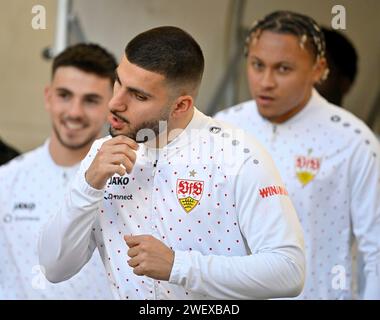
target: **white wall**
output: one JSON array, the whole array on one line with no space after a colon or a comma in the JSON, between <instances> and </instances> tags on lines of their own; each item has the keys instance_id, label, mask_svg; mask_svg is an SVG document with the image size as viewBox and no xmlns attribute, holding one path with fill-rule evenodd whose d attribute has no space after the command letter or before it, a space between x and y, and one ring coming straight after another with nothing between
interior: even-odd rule
<instances>
[{"instance_id":1,"label":"white wall","mask_svg":"<svg viewBox=\"0 0 380 320\"><path fill-rule=\"evenodd\" d=\"M1 72L0 81L0 137L20 150L24 151L29 150L42 143L50 131L50 123L43 106L43 89L50 79L50 63L45 61L41 57L42 49L52 43L54 35L55 17L55 1L47 0L10 0L1 2L0 19L0 68ZM46 8L47 16L47 30L34 30L31 25L33 16L31 12L33 6L39 4Z\"/></svg>"}]
</instances>

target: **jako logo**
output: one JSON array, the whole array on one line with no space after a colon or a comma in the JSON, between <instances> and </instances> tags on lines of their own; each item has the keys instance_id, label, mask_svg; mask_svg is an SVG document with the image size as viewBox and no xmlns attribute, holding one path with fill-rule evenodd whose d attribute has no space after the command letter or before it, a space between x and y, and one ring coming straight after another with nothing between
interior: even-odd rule
<instances>
[{"instance_id":1,"label":"jako logo","mask_svg":"<svg viewBox=\"0 0 380 320\"><path fill-rule=\"evenodd\" d=\"M112 177L111 179L110 177L109 185L127 185L129 182L129 178L127 177Z\"/></svg>"},{"instance_id":2,"label":"jako logo","mask_svg":"<svg viewBox=\"0 0 380 320\"><path fill-rule=\"evenodd\" d=\"M25 203L21 202L19 203L15 203L14 208L14 210L34 210L36 206L34 203Z\"/></svg>"},{"instance_id":3,"label":"jako logo","mask_svg":"<svg viewBox=\"0 0 380 320\"><path fill-rule=\"evenodd\" d=\"M288 195L288 193L286 189L280 186L268 186L270 187L263 188L259 190L259 193L262 198L265 198L269 196L280 195Z\"/></svg>"}]
</instances>

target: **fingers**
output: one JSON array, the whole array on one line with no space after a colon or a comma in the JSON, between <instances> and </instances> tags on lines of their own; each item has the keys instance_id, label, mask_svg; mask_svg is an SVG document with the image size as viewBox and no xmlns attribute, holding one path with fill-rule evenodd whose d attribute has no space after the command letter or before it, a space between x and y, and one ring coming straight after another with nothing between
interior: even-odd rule
<instances>
[{"instance_id":1,"label":"fingers","mask_svg":"<svg viewBox=\"0 0 380 320\"><path fill-rule=\"evenodd\" d=\"M124 238L125 241L128 246L129 247L131 248L138 245L143 241L147 239L150 236L145 235L141 235L133 236L125 235Z\"/></svg>"},{"instance_id":2,"label":"fingers","mask_svg":"<svg viewBox=\"0 0 380 320\"><path fill-rule=\"evenodd\" d=\"M133 268L133 271L135 274L140 276L145 275L145 268L143 267L144 263L144 254L140 254L142 253L136 248L138 247L135 247L128 250L128 255L132 258L127 261L128 265Z\"/></svg>"},{"instance_id":3,"label":"fingers","mask_svg":"<svg viewBox=\"0 0 380 320\"><path fill-rule=\"evenodd\" d=\"M123 154L115 154L117 155L112 155L112 158L111 163L115 165L122 165L124 166L123 170L129 173L132 171L134 165L134 161L130 160L128 157ZM119 173L119 168L118 171L115 173Z\"/></svg>"},{"instance_id":4,"label":"fingers","mask_svg":"<svg viewBox=\"0 0 380 320\"><path fill-rule=\"evenodd\" d=\"M154 279L169 281L170 275L174 261L174 252L162 242L151 235L143 235L131 236L125 235L124 239L129 247L128 252L128 256L132 258L126 262L132 268L134 273L139 276L144 275Z\"/></svg>"},{"instance_id":5,"label":"fingers","mask_svg":"<svg viewBox=\"0 0 380 320\"><path fill-rule=\"evenodd\" d=\"M128 265L133 268L134 275L135 274L139 276L147 275L148 269L147 270L146 255L145 258L143 254L140 254L136 256L127 261Z\"/></svg>"},{"instance_id":6,"label":"fingers","mask_svg":"<svg viewBox=\"0 0 380 320\"><path fill-rule=\"evenodd\" d=\"M139 276L142 276L146 274L146 273L143 267L139 265L133 269L133 273Z\"/></svg>"},{"instance_id":7,"label":"fingers","mask_svg":"<svg viewBox=\"0 0 380 320\"><path fill-rule=\"evenodd\" d=\"M115 144L117 145L112 145L106 146L107 151L112 154L124 154L128 156L132 156L136 155L136 154L135 150L130 147L129 145L125 144Z\"/></svg>"},{"instance_id":8,"label":"fingers","mask_svg":"<svg viewBox=\"0 0 380 320\"><path fill-rule=\"evenodd\" d=\"M116 145L118 146L113 146L113 147L110 151L112 157L113 157L120 154L123 155L129 159L133 165L135 164L137 156L135 151L131 149L126 145Z\"/></svg>"},{"instance_id":9,"label":"fingers","mask_svg":"<svg viewBox=\"0 0 380 320\"><path fill-rule=\"evenodd\" d=\"M129 146L132 149L136 151L138 150L139 146L137 143L137 142L130 138L122 135L117 136L105 142L103 145L108 146L114 145L113 146L122 144L121 145L125 144Z\"/></svg>"},{"instance_id":10,"label":"fingers","mask_svg":"<svg viewBox=\"0 0 380 320\"><path fill-rule=\"evenodd\" d=\"M137 246L130 248L127 253L129 257L133 258L137 256L138 255L140 251L137 247Z\"/></svg>"},{"instance_id":11,"label":"fingers","mask_svg":"<svg viewBox=\"0 0 380 320\"><path fill-rule=\"evenodd\" d=\"M126 172L130 173L132 170L137 158L136 154L135 149L131 149L131 147L125 143L117 143L119 144L114 144L102 146L102 151L106 158L108 158L107 162L118 165L122 164L125 168ZM117 173L119 173L119 169ZM134 140L129 139L132 141Z\"/></svg>"},{"instance_id":12,"label":"fingers","mask_svg":"<svg viewBox=\"0 0 380 320\"><path fill-rule=\"evenodd\" d=\"M127 172L126 168L120 165L112 165L114 166L110 166L110 171L113 173L110 175L118 174L120 176L124 176Z\"/></svg>"},{"instance_id":13,"label":"fingers","mask_svg":"<svg viewBox=\"0 0 380 320\"><path fill-rule=\"evenodd\" d=\"M138 266L139 266L139 263L140 265L142 259L140 258L142 257L137 256L133 258L132 258L129 260L127 262L130 267L134 268Z\"/></svg>"}]
</instances>

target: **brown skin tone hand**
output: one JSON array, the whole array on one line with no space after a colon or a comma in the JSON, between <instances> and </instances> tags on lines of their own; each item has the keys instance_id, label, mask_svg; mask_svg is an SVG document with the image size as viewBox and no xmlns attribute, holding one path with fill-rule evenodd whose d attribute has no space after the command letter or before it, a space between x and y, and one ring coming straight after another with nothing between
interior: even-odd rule
<instances>
[{"instance_id":1,"label":"brown skin tone hand","mask_svg":"<svg viewBox=\"0 0 380 320\"><path fill-rule=\"evenodd\" d=\"M164 243L150 235L139 235L137 236L124 236L124 239L129 248L128 256L132 258L128 261L128 265L132 267L135 274L140 276L144 275L157 280L162 280L169 281L170 276L174 261L174 251L167 247Z\"/></svg>"},{"instance_id":2,"label":"brown skin tone hand","mask_svg":"<svg viewBox=\"0 0 380 320\"><path fill-rule=\"evenodd\" d=\"M108 179L115 174L119 174L121 176L131 172L136 161L136 154L135 152L138 148L138 144L133 140L125 136L120 135L105 142L99 150L85 175L87 183L91 185L94 188L99 190L103 189Z\"/></svg>"}]
</instances>

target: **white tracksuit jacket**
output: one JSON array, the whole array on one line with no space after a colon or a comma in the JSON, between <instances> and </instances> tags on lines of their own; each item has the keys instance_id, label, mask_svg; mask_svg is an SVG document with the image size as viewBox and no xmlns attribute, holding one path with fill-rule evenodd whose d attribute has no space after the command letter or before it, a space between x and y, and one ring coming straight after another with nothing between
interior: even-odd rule
<instances>
[{"instance_id":1,"label":"white tracksuit jacket","mask_svg":"<svg viewBox=\"0 0 380 320\"><path fill-rule=\"evenodd\" d=\"M354 235L364 259L364 272L367 278L363 294L366 299L380 299L380 146L376 138L363 122L347 111L330 104L314 90L312 96L306 107L292 118L280 125L273 124L260 116L254 101L246 102L216 114L216 118L235 124L257 138L271 154L282 177L300 219L305 235L306 266L306 280L304 290L299 298L308 299L355 299L351 287L353 280L351 246Z\"/></svg>"},{"instance_id":2,"label":"white tracksuit jacket","mask_svg":"<svg viewBox=\"0 0 380 320\"><path fill-rule=\"evenodd\" d=\"M55 211L63 201L65 190L79 168L79 164L72 167L62 167L55 164L52 159L48 150L49 140L44 145L13 160L9 163L0 167L0 299L113 299L99 254L96 253L91 261L82 271L69 281L58 284L52 284L47 281L39 264L38 253L38 240L41 227Z\"/></svg>"},{"instance_id":3,"label":"white tracksuit jacket","mask_svg":"<svg viewBox=\"0 0 380 320\"><path fill-rule=\"evenodd\" d=\"M132 172L123 177L113 176L103 190L96 190L87 184L84 174L105 139L96 141L81 167L63 206L44 228L40 241L40 262L46 267L47 277L53 281L61 281L74 275L91 256L93 250L97 247L103 259L115 297L123 299L244 299L282 297L298 295L303 285L304 270L303 237L297 216L271 159L259 144L239 130L214 120L195 110L193 118L184 131L163 149L149 149L142 143L137 153L137 160ZM169 281L157 281L144 276L136 276L128 265L127 246L123 238L127 234L131 235L149 234L162 241L175 251L175 258Z\"/></svg>"}]
</instances>

